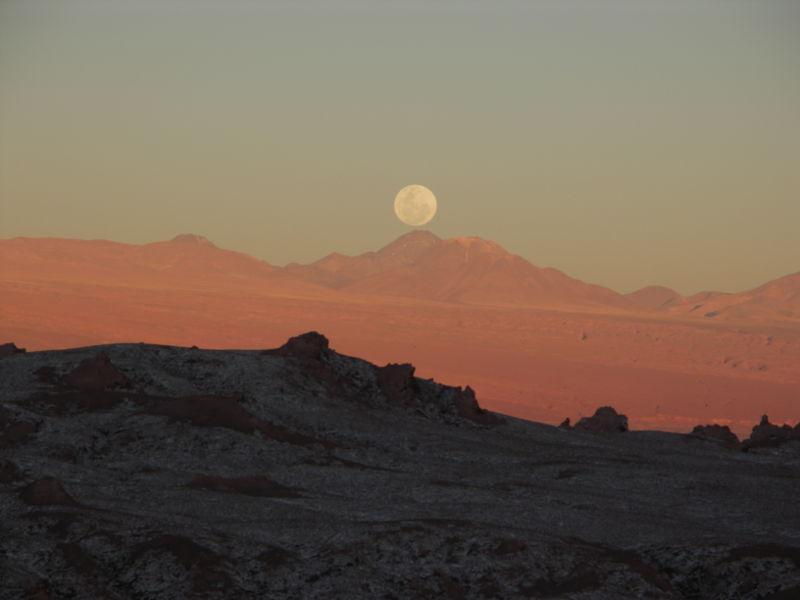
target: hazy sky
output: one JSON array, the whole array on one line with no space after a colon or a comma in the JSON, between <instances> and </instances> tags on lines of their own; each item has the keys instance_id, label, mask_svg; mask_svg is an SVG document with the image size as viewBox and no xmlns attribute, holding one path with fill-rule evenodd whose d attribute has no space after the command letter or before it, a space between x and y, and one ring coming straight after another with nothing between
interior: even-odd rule
<instances>
[{"instance_id":1,"label":"hazy sky","mask_svg":"<svg viewBox=\"0 0 800 600\"><path fill-rule=\"evenodd\" d=\"M221 246L248 252L275 264L313 260L333 250L354 253L376 248L407 230L392 214L393 195L406 184L423 183L437 194L440 212L427 228L441 236L474 235L492 239L541 266L555 266L576 277L624 291L659 282L687 293L709 288L737 291L800 269L800 1L726 0L491 2L327 0L317 2L0 0L0 236L61 236L143 242L169 238L180 232L202 233Z\"/></svg>"}]
</instances>

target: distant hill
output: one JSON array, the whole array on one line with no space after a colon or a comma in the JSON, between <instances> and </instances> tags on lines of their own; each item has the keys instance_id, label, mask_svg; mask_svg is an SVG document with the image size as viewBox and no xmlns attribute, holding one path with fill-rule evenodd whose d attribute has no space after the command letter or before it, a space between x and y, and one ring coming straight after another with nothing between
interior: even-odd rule
<instances>
[{"instance_id":1,"label":"distant hill","mask_svg":"<svg viewBox=\"0 0 800 600\"><path fill-rule=\"evenodd\" d=\"M252 288L273 288L285 291L320 291L319 286L312 286L291 276L263 261L246 254L220 248L202 236L183 234L170 240L139 245L100 240L84 240L49 238L17 238L0 241L0 278L4 281L35 281L127 286L149 288L227 289Z\"/></svg>"},{"instance_id":2,"label":"distant hill","mask_svg":"<svg viewBox=\"0 0 800 600\"><path fill-rule=\"evenodd\" d=\"M753 289L738 293L704 292L688 297L681 302L669 307L670 313L695 316L711 319L749 321L793 321L800 320L800 271L768 282Z\"/></svg>"},{"instance_id":3,"label":"distant hill","mask_svg":"<svg viewBox=\"0 0 800 600\"><path fill-rule=\"evenodd\" d=\"M639 307L653 309L665 308L682 301L683 297L677 292L667 287L662 286L652 285L627 294L626 297L635 305Z\"/></svg>"}]
</instances>

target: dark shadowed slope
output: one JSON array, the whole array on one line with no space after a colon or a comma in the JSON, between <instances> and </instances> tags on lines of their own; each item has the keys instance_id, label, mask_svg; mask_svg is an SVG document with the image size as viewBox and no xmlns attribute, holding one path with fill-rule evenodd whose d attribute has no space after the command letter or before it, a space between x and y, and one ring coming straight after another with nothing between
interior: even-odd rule
<instances>
[{"instance_id":1,"label":"dark shadowed slope","mask_svg":"<svg viewBox=\"0 0 800 600\"><path fill-rule=\"evenodd\" d=\"M622 430L623 417L604 408L575 432L483 412L471 391L416 378L410 365L377 366L333 352L323 336L306 333L273 351L223 351L131 344L30 353L8 352L0 361L0 582L0 598L154 599L215 598L792 598L800 591L800 513L795 509L800 469L798 441L755 446L747 452L717 442L710 427L693 436ZM764 422L758 435L773 436L772 426Z\"/></svg>"}]
</instances>

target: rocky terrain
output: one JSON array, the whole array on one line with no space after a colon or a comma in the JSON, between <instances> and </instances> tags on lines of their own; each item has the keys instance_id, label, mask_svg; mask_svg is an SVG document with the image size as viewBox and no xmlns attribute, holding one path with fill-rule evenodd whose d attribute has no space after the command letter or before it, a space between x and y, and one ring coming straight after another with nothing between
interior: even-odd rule
<instances>
[{"instance_id":1,"label":"rocky terrain","mask_svg":"<svg viewBox=\"0 0 800 600\"><path fill-rule=\"evenodd\" d=\"M800 598L800 433L763 420L744 443L721 426L699 426L690 435L628 430L627 418L607 406L572 426L553 427L483 411L470 388L449 387L415 377L411 364L378 366L333 352L323 336L310 332L274 350L222 350L131 344L24 353L11 344L0 347L0 595L4 598L698 598Z\"/></svg>"}]
</instances>

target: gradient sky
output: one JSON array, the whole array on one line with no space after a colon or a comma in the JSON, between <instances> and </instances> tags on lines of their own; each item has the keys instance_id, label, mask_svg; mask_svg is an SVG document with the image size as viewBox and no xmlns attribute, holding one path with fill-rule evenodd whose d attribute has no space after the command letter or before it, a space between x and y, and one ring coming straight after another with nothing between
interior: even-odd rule
<instances>
[{"instance_id":1,"label":"gradient sky","mask_svg":"<svg viewBox=\"0 0 800 600\"><path fill-rule=\"evenodd\" d=\"M393 195L406 184L423 183L438 195L440 212L427 228L441 236L474 235L492 239L541 266L555 266L576 277L624 291L659 282L689 294L704 289L740 290L800 269L800 3L796 0L467 2L358 0L313 2L0 0L0 237L33 236L104 238L137 243L170 238L180 232L202 233L221 246L248 252L275 264L312 260L334 250L352 253L375 249L407 230L392 214Z\"/></svg>"}]
</instances>

